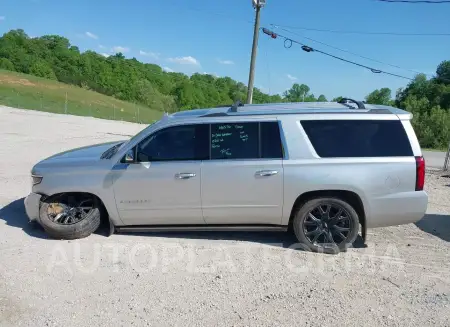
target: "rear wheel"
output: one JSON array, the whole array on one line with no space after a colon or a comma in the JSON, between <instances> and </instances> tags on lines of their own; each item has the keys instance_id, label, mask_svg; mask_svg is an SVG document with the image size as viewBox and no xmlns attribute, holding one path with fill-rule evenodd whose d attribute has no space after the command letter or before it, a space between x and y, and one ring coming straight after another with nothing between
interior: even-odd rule
<instances>
[{"instance_id":1,"label":"rear wheel","mask_svg":"<svg viewBox=\"0 0 450 327\"><path fill-rule=\"evenodd\" d=\"M62 194L51 197L41 203L40 214L40 222L44 229L51 237L59 239L76 239L86 237L97 230L100 225L101 217L101 213L99 200L92 195L80 193L74 194Z\"/></svg>"},{"instance_id":2,"label":"rear wheel","mask_svg":"<svg viewBox=\"0 0 450 327\"><path fill-rule=\"evenodd\" d=\"M305 203L296 213L293 222L294 231L297 239L311 250L316 252L335 253L346 250L357 239L359 228L359 221L358 214L352 206L343 200L336 198L316 198Z\"/></svg>"}]
</instances>

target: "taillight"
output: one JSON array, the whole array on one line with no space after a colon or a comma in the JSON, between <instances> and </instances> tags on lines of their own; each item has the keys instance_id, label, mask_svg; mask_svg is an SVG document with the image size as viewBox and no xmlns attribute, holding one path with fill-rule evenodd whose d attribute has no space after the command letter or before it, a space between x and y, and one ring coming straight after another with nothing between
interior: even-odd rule
<instances>
[{"instance_id":1,"label":"taillight","mask_svg":"<svg viewBox=\"0 0 450 327\"><path fill-rule=\"evenodd\" d=\"M424 189L425 177L425 159L421 156L419 157L415 157L416 161L416 185L415 190L417 191L421 191Z\"/></svg>"}]
</instances>

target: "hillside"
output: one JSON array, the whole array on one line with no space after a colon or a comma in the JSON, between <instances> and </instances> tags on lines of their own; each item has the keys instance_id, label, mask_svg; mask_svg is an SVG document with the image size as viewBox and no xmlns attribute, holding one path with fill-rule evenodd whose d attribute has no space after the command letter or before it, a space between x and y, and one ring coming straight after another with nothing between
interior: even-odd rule
<instances>
[{"instance_id":1,"label":"hillside","mask_svg":"<svg viewBox=\"0 0 450 327\"><path fill-rule=\"evenodd\" d=\"M139 62L136 58L128 59L120 52L107 57L93 51L80 52L77 46L70 44L69 39L56 35L46 35L39 37L31 38L22 29L8 31L0 39L0 69L10 70L42 77L77 86L133 103L139 103L149 108L159 110L163 108L170 112L180 110L214 106L218 104L231 103L238 99L242 101L246 99L247 88L244 84L227 77L218 78L211 75L198 73L190 76L180 73L172 73L166 72L158 65ZM254 96L254 102L280 102L282 98L278 95L271 96L255 89Z\"/></svg>"},{"instance_id":2,"label":"hillside","mask_svg":"<svg viewBox=\"0 0 450 327\"><path fill-rule=\"evenodd\" d=\"M108 96L92 91L51 80L30 75L2 70L0 70L0 104L18 108L29 109L57 113L64 113L83 116L91 116L101 118L147 123L152 121L161 117L162 111L155 110L139 105L119 100L113 97Z\"/></svg>"}]
</instances>

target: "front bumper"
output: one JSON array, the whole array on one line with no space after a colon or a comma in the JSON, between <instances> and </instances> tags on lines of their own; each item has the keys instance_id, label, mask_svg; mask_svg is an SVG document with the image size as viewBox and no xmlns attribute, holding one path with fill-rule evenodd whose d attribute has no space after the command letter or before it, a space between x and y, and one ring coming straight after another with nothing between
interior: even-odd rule
<instances>
[{"instance_id":1,"label":"front bumper","mask_svg":"<svg viewBox=\"0 0 450 327\"><path fill-rule=\"evenodd\" d=\"M39 215L40 206L40 202L42 195L34 193L30 193L25 199L24 201L25 209L27 215L29 219L29 221L38 221Z\"/></svg>"}]
</instances>

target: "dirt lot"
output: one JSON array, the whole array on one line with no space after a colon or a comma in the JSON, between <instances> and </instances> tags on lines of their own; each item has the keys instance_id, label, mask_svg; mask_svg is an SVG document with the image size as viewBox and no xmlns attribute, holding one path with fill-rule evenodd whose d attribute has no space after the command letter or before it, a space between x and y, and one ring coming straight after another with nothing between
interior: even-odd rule
<instances>
[{"instance_id":1,"label":"dirt lot","mask_svg":"<svg viewBox=\"0 0 450 327\"><path fill-rule=\"evenodd\" d=\"M0 326L99 326L103 325L126 326L217 326L425 326L450 326L450 179L434 174L427 174L427 190L430 196L429 213L417 224L370 230L367 249L359 246L339 255L321 255L298 250L293 237L287 234L269 233L196 233L153 235L114 235L108 238L101 232L79 241L52 241L40 230L28 225L22 200L30 191L30 169L35 162L56 152L96 142L121 139L137 132L144 127L135 124L0 108Z\"/></svg>"}]
</instances>

